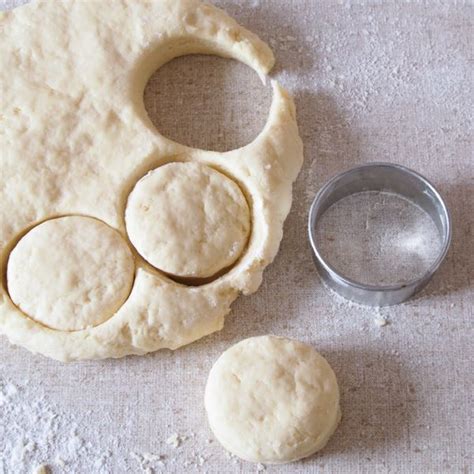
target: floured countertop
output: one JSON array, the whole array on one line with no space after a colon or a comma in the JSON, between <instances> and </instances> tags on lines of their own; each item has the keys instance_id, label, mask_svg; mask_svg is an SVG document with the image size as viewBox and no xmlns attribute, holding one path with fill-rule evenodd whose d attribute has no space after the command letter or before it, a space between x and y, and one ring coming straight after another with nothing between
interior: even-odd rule
<instances>
[{"instance_id":1,"label":"floured countertop","mask_svg":"<svg viewBox=\"0 0 474 474\"><path fill-rule=\"evenodd\" d=\"M474 251L473 216L474 164L472 130L472 65L474 8L472 2L438 1L429 2L313 1L222 1L214 2L269 43L278 57L274 75L295 94L300 132L305 144L305 164L295 187L294 202L279 255L267 271L260 292L236 301L223 331L175 352L163 351L148 356L64 365L29 353L0 339L0 473L30 473L43 464L52 472L124 473L129 472L200 472L219 473L258 472L396 473L472 472L472 344ZM445 197L453 215L454 241L446 262L423 293L410 302L391 308L374 309L357 306L327 292L316 275L306 234L307 211L317 190L335 173L369 161L392 161L411 167L431 180ZM208 429L203 406L204 385L212 363L226 348L244 338L268 333L289 336L314 345L332 364L341 386L343 421L324 451L302 462L278 467L247 464L225 454ZM252 70L227 60L195 57L174 60L151 79L145 96L149 114L163 133L188 144L226 150L250 141L263 126L270 101L270 90L261 86ZM24 1L0 0L0 8L10 8Z\"/></svg>"}]
</instances>

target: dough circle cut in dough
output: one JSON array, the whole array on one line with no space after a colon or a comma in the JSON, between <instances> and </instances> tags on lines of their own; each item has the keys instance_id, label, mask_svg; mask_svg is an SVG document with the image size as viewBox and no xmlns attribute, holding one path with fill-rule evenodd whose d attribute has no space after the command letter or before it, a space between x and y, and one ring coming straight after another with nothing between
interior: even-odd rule
<instances>
[{"instance_id":1,"label":"dough circle cut in dough","mask_svg":"<svg viewBox=\"0 0 474 474\"><path fill-rule=\"evenodd\" d=\"M132 285L134 273L134 258L128 246L119 233L107 225L95 219L78 216L69 216L49 220L33 228L21 239L10 254L7 269L8 289L13 302L25 313L35 320L50 328L65 331L74 331L97 325L109 319L128 297Z\"/></svg>"},{"instance_id":2,"label":"dough circle cut in dough","mask_svg":"<svg viewBox=\"0 0 474 474\"><path fill-rule=\"evenodd\" d=\"M235 262L243 250L247 242L250 229L250 213L245 197L237 184L221 173L207 166L196 163L170 163L152 171L139 181L129 196L126 211L126 226L131 242L144 259L157 268L169 274L191 278L202 278L211 277Z\"/></svg>"},{"instance_id":3,"label":"dough circle cut in dough","mask_svg":"<svg viewBox=\"0 0 474 474\"><path fill-rule=\"evenodd\" d=\"M261 336L244 340L233 346L222 354L211 369L205 392L205 405L210 426L219 442L232 453L247 461L267 463L282 463L294 461L308 456L323 448L335 430L340 420L339 391L335 374L326 360L310 346L294 340L273 336Z\"/></svg>"}]
</instances>

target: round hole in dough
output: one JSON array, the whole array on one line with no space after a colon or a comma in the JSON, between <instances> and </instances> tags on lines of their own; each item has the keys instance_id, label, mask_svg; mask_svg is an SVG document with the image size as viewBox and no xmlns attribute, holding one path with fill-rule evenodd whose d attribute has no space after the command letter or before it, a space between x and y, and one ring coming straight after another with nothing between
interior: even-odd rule
<instances>
[{"instance_id":1,"label":"round hole in dough","mask_svg":"<svg viewBox=\"0 0 474 474\"><path fill-rule=\"evenodd\" d=\"M132 243L143 258L155 267L171 275L188 278L206 278L211 277L230 266L238 259L246 245L250 230L250 211L244 195L236 183L221 173L205 165L186 162L188 163L171 163L153 170L138 182L128 198L125 216L127 231Z\"/></svg>"},{"instance_id":2,"label":"round hole in dough","mask_svg":"<svg viewBox=\"0 0 474 474\"><path fill-rule=\"evenodd\" d=\"M101 324L112 316L126 300L130 292L134 277L134 260L130 249L119 233L101 221L92 218L79 216L67 216L46 221L30 230L18 243L10 254L7 270L7 284L11 299L22 311L33 319L50 328L65 331L74 331Z\"/></svg>"},{"instance_id":3,"label":"round hole in dough","mask_svg":"<svg viewBox=\"0 0 474 474\"><path fill-rule=\"evenodd\" d=\"M161 134L179 143L206 150L227 151L242 147L253 141L265 126L271 104L271 86L263 85L255 71L241 62L212 55L188 55L175 59L159 68L149 79L144 92L144 102L149 118Z\"/></svg>"},{"instance_id":4,"label":"round hole in dough","mask_svg":"<svg viewBox=\"0 0 474 474\"><path fill-rule=\"evenodd\" d=\"M267 463L282 463L294 461L308 456L323 448L335 430L340 420L339 391L335 375L327 361L310 346L294 340L272 336L263 336L243 340L223 353L211 369L205 392L205 405L210 426L219 442L232 453L247 461Z\"/></svg>"}]
</instances>

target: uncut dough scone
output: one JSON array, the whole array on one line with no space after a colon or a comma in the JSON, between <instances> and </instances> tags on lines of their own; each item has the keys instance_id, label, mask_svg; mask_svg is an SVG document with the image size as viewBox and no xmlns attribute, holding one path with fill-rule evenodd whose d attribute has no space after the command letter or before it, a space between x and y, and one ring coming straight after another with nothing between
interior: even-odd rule
<instances>
[{"instance_id":1,"label":"uncut dough scone","mask_svg":"<svg viewBox=\"0 0 474 474\"><path fill-rule=\"evenodd\" d=\"M250 294L259 288L264 268L275 258L282 236L282 227L291 205L292 184L302 165L303 153L297 127L293 101L279 85L273 82L273 100L266 126L253 142L244 147L223 154L190 148L163 137L152 125L143 105L143 90L151 74L160 66L178 55L208 53L234 58L249 65L263 78L274 64L272 51L257 36L241 27L221 10L194 0L131 1L86 2L77 0L49 1L30 4L0 15L1 42L0 47L0 261L3 278L0 290L0 330L12 343L59 360L102 358L145 353L163 348L175 349L222 328L225 316L239 293ZM208 284L190 287L177 283L146 262L133 247L126 233L125 212L130 192L143 176L168 162L195 162L216 169L240 186L248 202L252 226L247 244L233 268ZM7 270L9 255L20 239L40 223L60 216L81 216L66 230L74 235L74 224L80 231L82 219L94 218L120 233L124 241L134 252L135 276L128 300L112 315L96 315L87 320L66 322L74 313L55 316L63 325L57 328L47 315L38 322L14 305L8 293ZM37 243L33 238L31 250L43 249L44 239ZM31 291L21 291L28 299ZM26 261L24 271L31 271ZM100 282L107 289L107 281Z\"/></svg>"},{"instance_id":2,"label":"uncut dough scone","mask_svg":"<svg viewBox=\"0 0 474 474\"><path fill-rule=\"evenodd\" d=\"M312 347L298 341L270 335L245 339L225 351L214 364L209 375L205 392L205 407L211 429L219 442L232 453L247 461L275 464L292 462L311 455L324 447L334 432L341 418L339 389L335 374L326 360Z\"/></svg>"}]
</instances>

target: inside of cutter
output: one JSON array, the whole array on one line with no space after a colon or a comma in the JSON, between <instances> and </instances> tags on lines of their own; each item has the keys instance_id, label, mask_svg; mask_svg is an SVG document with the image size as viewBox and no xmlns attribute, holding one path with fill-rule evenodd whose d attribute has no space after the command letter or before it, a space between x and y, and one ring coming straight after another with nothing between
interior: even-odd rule
<instances>
[{"instance_id":1,"label":"inside of cutter","mask_svg":"<svg viewBox=\"0 0 474 474\"><path fill-rule=\"evenodd\" d=\"M339 273L346 277L366 285L383 286L406 283L422 276L438 258L442 248L442 240L437 224L429 214L413 202L398 194L382 191L364 191L344 197L331 205L317 220L315 230L315 237L321 256Z\"/></svg>"}]
</instances>

